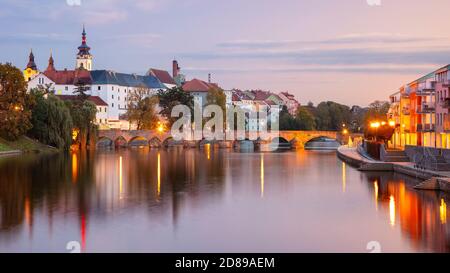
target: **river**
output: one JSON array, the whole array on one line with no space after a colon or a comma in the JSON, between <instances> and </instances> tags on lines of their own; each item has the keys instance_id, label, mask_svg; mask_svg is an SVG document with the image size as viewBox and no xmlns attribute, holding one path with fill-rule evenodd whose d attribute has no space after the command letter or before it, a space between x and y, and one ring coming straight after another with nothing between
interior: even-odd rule
<instances>
[{"instance_id":1,"label":"river","mask_svg":"<svg viewBox=\"0 0 450 273\"><path fill-rule=\"evenodd\" d=\"M203 150L171 148L167 150L131 149L62 155L27 155L18 157L0 158L0 252L68 252L66 246L69 241L77 241L85 252L368 252L367 244L375 240L383 252L450 252L450 232L446 208L450 201L449 195L435 192L419 192L412 188L420 180L394 173L362 173L340 161L334 152L296 151L280 153L241 153L207 147Z\"/></svg>"}]
</instances>

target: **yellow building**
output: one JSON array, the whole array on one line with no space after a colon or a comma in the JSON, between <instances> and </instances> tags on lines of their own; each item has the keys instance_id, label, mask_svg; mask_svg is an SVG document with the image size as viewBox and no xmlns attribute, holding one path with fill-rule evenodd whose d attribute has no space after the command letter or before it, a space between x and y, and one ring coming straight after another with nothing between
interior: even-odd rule
<instances>
[{"instance_id":1,"label":"yellow building","mask_svg":"<svg viewBox=\"0 0 450 273\"><path fill-rule=\"evenodd\" d=\"M32 51L32 49L29 56L29 61L26 68L24 69L23 74L26 82L30 81L30 80L36 76L39 72L37 68L36 64L34 60L34 55Z\"/></svg>"},{"instance_id":2,"label":"yellow building","mask_svg":"<svg viewBox=\"0 0 450 273\"><path fill-rule=\"evenodd\" d=\"M389 142L389 148L402 149L407 145L416 145L417 141L417 137L415 133L411 131L411 127L410 118L411 114L410 103L410 99L409 95L406 91L405 88L401 88L400 91L390 96L391 104L388 115L389 121L395 123L395 130L394 134Z\"/></svg>"}]
</instances>

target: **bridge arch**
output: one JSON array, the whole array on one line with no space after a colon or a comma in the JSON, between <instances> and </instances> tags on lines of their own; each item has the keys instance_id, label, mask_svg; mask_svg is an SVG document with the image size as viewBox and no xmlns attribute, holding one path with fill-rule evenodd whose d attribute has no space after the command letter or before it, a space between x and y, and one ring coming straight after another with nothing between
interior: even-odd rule
<instances>
[{"instance_id":1,"label":"bridge arch","mask_svg":"<svg viewBox=\"0 0 450 273\"><path fill-rule=\"evenodd\" d=\"M160 148L162 146L162 142L158 137L155 137L151 138L148 142L149 146L152 148Z\"/></svg>"},{"instance_id":2,"label":"bridge arch","mask_svg":"<svg viewBox=\"0 0 450 273\"><path fill-rule=\"evenodd\" d=\"M114 141L114 146L117 147L126 147L128 144L128 142L124 136L118 136Z\"/></svg>"},{"instance_id":3,"label":"bridge arch","mask_svg":"<svg viewBox=\"0 0 450 273\"><path fill-rule=\"evenodd\" d=\"M129 139L128 144L130 146L135 146L137 140L138 141L145 142L146 146L148 146L148 142L149 143L147 138L143 136L134 136ZM141 146L142 145L138 145L136 146Z\"/></svg>"},{"instance_id":4,"label":"bridge arch","mask_svg":"<svg viewBox=\"0 0 450 273\"><path fill-rule=\"evenodd\" d=\"M106 136L100 136L97 141L96 146L99 147L109 147L113 146L114 142L112 139Z\"/></svg>"}]
</instances>

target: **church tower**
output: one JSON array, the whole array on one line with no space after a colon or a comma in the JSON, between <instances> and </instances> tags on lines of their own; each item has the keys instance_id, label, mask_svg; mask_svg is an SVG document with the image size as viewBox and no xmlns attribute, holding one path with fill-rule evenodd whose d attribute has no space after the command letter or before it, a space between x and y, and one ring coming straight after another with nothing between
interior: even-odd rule
<instances>
[{"instance_id":1,"label":"church tower","mask_svg":"<svg viewBox=\"0 0 450 273\"><path fill-rule=\"evenodd\" d=\"M34 59L34 55L32 50L31 49L29 56L29 60L26 68L24 69L23 74L26 82L30 81L33 77L39 73Z\"/></svg>"},{"instance_id":2,"label":"church tower","mask_svg":"<svg viewBox=\"0 0 450 273\"><path fill-rule=\"evenodd\" d=\"M90 47L87 45L86 40L86 33L84 25L83 26L82 39L82 43L78 48L79 51L77 55L76 62L76 69L81 69L92 70L92 61L93 57L90 53Z\"/></svg>"}]
</instances>

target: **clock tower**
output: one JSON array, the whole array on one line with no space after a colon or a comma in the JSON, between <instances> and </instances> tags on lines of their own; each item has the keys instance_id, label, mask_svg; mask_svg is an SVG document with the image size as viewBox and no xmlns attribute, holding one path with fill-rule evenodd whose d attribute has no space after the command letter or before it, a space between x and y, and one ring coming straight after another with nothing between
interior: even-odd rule
<instances>
[{"instance_id":1,"label":"clock tower","mask_svg":"<svg viewBox=\"0 0 450 273\"><path fill-rule=\"evenodd\" d=\"M81 69L92 70L92 61L93 57L90 53L90 47L87 45L86 40L86 33L84 25L83 24L82 41L81 45L78 48L79 51L77 55L76 62L76 69Z\"/></svg>"}]
</instances>

